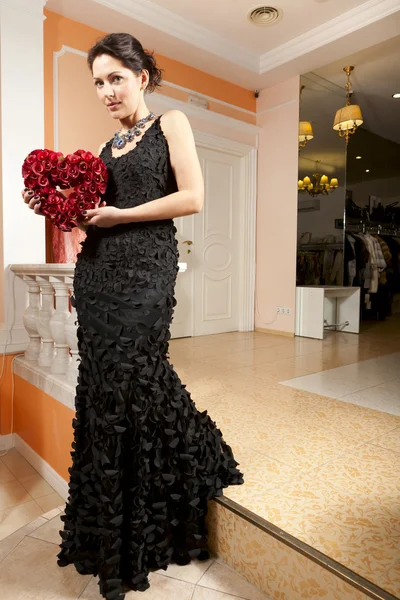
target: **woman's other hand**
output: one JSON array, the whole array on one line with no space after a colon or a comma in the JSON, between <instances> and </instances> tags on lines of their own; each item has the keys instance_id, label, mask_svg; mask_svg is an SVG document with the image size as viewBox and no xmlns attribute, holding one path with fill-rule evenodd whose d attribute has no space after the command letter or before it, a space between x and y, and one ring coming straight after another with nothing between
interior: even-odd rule
<instances>
[{"instance_id":1,"label":"woman's other hand","mask_svg":"<svg viewBox=\"0 0 400 600\"><path fill-rule=\"evenodd\" d=\"M89 225L95 225L99 227L105 228L109 228L117 225L122 222L121 217L121 211L119 208L112 206L106 206L106 202L102 202L100 206L99 206L94 209L85 211L84 215L85 219L82 223Z\"/></svg>"}]
</instances>

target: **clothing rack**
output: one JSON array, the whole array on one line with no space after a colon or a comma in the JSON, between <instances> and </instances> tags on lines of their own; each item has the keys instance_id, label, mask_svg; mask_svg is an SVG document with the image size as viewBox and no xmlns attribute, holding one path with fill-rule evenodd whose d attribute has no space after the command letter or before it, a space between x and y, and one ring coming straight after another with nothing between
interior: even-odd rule
<instances>
[{"instance_id":1,"label":"clothing rack","mask_svg":"<svg viewBox=\"0 0 400 600\"><path fill-rule=\"evenodd\" d=\"M347 224L346 222L345 229L345 233L367 233L372 234L383 235L400 236L400 227L391 227L384 223L377 223L373 224L360 221L359 223L353 223Z\"/></svg>"},{"instance_id":2,"label":"clothing rack","mask_svg":"<svg viewBox=\"0 0 400 600\"><path fill-rule=\"evenodd\" d=\"M314 243L306 243L298 245L298 249L302 251L314 251L335 250L343 250L344 247L343 243L333 243L319 242Z\"/></svg>"}]
</instances>

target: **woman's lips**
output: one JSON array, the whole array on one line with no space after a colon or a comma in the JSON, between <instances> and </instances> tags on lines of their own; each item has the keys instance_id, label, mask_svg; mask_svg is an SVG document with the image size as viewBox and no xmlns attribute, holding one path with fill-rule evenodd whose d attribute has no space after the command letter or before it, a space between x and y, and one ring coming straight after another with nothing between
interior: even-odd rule
<instances>
[{"instance_id":1,"label":"woman's lips","mask_svg":"<svg viewBox=\"0 0 400 600\"><path fill-rule=\"evenodd\" d=\"M113 109L114 109L120 105L120 103L111 103L113 104L109 104L108 107L108 108Z\"/></svg>"}]
</instances>

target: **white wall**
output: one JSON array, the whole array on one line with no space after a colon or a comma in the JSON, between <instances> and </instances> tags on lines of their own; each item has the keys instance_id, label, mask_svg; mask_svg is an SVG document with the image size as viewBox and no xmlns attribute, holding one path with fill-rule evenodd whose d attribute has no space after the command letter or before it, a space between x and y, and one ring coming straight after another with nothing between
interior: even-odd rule
<instances>
[{"instance_id":1,"label":"white wall","mask_svg":"<svg viewBox=\"0 0 400 600\"><path fill-rule=\"evenodd\" d=\"M323 237L327 235L334 235L338 237L342 237L343 231L335 228L335 219L343 219L344 215L345 197L345 187L340 187L328 196L318 196L320 203L320 210L307 212L303 212L299 211L298 216L298 236L305 232L311 232L313 239ZM306 195L300 195L300 199L304 199Z\"/></svg>"}]
</instances>

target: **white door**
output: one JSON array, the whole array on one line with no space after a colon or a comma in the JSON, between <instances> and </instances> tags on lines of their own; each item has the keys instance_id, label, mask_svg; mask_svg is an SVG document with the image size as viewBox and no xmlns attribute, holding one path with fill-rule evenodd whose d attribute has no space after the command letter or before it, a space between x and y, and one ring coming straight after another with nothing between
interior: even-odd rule
<instances>
[{"instance_id":1,"label":"white door","mask_svg":"<svg viewBox=\"0 0 400 600\"><path fill-rule=\"evenodd\" d=\"M181 337L220 333L238 330L239 313L239 257L238 252L240 231L239 212L240 195L243 191L241 159L226 152L207 149L199 147L198 151L205 183L205 203L201 214L175 219L180 257L179 261L187 263L187 272L178 274L176 292L177 305L171 330L172 337Z\"/></svg>"}]
</instances>

